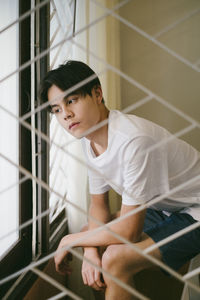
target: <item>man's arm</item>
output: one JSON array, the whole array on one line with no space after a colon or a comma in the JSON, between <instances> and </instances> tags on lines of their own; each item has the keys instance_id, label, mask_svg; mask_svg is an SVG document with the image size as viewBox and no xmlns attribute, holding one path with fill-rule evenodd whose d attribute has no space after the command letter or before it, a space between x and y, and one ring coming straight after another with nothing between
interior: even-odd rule
<instances>
[{"instance_id":1,"label":"man's arm","mask_svg":"<svg viewBox=\"0 0 200 300\"><path fill-rule=\"evenodd\" d=\"M94 231L97 229L91 229L87 231L79 233L71 234L64 237L63 238L60 243L59 248L60 249L69 245L72 244L72 247L90 247L107 246L113 244L119 244L123 243L121 240L114 236L108 230L104 229L98 232ZM112 224L112 222L106 223L110 230L122 237L134 243L139 241L142 233L145 216L145 210L143 210L122 220L116 223ZM121 215L124 215L129 212L137 208L139 206L130 206L122 205L121 210ZM55 256L55 261L57 265L62 261L65 255L65 251Z\"/></svg>"},{"instance_id":2,"label":"man's arm","mask_svg":"<svg viewBox=\"0 0 200 300\"><path fill-rule=\"evenodd\" d=\"M97 228L99 226L98 222L102 223L106 223L110 221L111 219L111 217L109 205L109 201L108 192L105 192L107 193L96 195L91 195L91 200L89 210L89 215L91 218L89 217L88 222L88 226L87 231L90 230ZM93 247L87 247L85 248L85 252L89 251L91 252L93 248L96 252L97 250L97 248L92 246ZM97 219L97 223L96 221Z\"/></svg>"},{"instance_id":3,"label":"man's arm","mask_svg":"<svg viewBox=\"0 0 200 300\"><path fill-rule=\"evenodd\" d=\"M107 193L96 195L91 195L91 201L89 211L89 216L102 223L108 223L111 219L111 217L109 205L108 192L105 192ZM89 217L88 224L88 230L91 230L99 226L95 221L90 218Z\"/></svg>"},{"instance_id":4,"label":"man's arm","mask_svg":"<svg viewBox=\"0 0 200 300\"><path fill-rule=\"evenodd\" d=\"M79 233L72 234L67 236L62 239L63 246L66 242L67 245L73 243L74 243L77 239L76 247L90 247L107 246L113 244L118 244L123 243L116 237L111 234L108 230L104 229L100 231L95 233L95 229L91 229L87 231ZM112 231L122 237L134 243L139 241L143 228L144 221L145 215L145 211L143 210L116 223L112 224L112 222L107 223L107 227ZM122 205L120 214L121 216L137 208L139 206L130 206Z\"/></svg>"},{"instance_id":5,"label":"man's arm","mask_svg":"<svg viewBox=\"0 0 200 300\"><path fill-rule=\"evenodd\" d=\"M110 213L108 194L108 193L107 191L106 193L98 195L91 195L91 201L89 211L89 216L93 217L88 219L88 230L91 230L99 226L99 225L95 220L99 221L101 223L105 223L109 222L110 218L111 218ZM88 285L92 287L97 290L99 290L104 289L105 285L102 281L101 278L101 274L99 270L92 265L86 261L83 261L82 268L82 276L84 284ZM88 259L98 266L101 267L101 258L99 254L99 251L97 247L84 247L84 257Z\"/></svg>"}]
</instances>

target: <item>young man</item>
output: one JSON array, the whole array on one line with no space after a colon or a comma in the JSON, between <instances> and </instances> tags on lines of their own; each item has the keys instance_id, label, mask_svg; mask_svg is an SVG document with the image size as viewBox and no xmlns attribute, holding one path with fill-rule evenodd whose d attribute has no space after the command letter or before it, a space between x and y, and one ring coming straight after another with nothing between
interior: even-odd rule
<instances>
[{"instance_id":1,"label":"young man","mask_svg":"<svg viewBox=\"0 0 200 300\"><path fill-rule=\"evenodd\" d=\"M45 101L50 101L51 112L55 114L58 121L69 133L78 138L82 138L84 152L87 160L91 200L89 211L90 217L87 231L64 236L57 250L71 245L84 248L84 257L127 284L131 284L133 275L141 270L152 266L151 262L128 245L123 243L119 236L129 241L141 249L145 249L168 236L200 220L200 190L199 179L175 191L171 196L153 205L149 209L145 209L113 223L108 204L108 192L111 187L122 196L120 216L124 216L158 196L163 195L176 187L187 182L200 174L200 154L188 144L178 139L174 138L150 151L149 149L161 141L171 137L170 133L156 124L133 115L126 115L118 111L109 111L104 103L100 81L93 71L86 64L76 61L69 61L55 70L49 72L42 82L41 87L41 98ZM200 228L194 230L155 250L150 253L154 257L165 262L170 267L176 270L200 251ZM97 290L105 290L105 299L132 299L130 294L112 280L105 272L102 279L101 274L94 266L84 261L82 267L83 282ZM67 260L68 250L58 251L55 257L56 270L64 275L70 271ZM98 225L94 220L105 223L115 235L105 228L100 231L95 231ZM65 91L78 84L80 86L66 95ZM100 255L99 247L104 247L104 253ZM97 126L107 119L101 126Z\"/></svg>"}]
</instances>

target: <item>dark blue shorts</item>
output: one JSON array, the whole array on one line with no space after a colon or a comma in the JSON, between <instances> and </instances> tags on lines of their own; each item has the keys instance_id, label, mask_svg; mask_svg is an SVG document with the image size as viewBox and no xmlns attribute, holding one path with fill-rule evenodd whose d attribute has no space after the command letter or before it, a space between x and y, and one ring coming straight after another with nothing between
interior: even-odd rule
<instances>
[{"instance_id":1,"label":"dark blue shorts","mask_svg":"<svg viewBox=\"0 0 200 300\"><path fill-rule=\"evenodd\" d=\"M163 239L189 226L196 222L189 214L181 213L177 212L173 213L169 216L166 216L162 211L158 211L151 209L147 209L144 227L144 232L149 236L156 242L158 242ZM198 228L190 232L185 234L178 238L164 245L159 248L161 252L163 262L175 270L177 270L188 261L195 256L200 253L200 226Z\"/></svg>"}]
</instances>

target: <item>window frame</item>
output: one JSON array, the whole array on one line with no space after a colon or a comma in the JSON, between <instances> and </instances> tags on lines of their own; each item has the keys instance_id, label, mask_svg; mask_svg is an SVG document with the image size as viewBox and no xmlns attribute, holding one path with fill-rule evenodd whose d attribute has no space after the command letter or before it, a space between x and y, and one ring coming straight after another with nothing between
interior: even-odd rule
<instances>
[{"instance_id":1,"label":"window frame","mask_svg":"<svg viewBox=\"0 0 200 300\"><path fill-rule=\"evenodd\" d=\"M67 234L68 230L68 224L64 208L50 225L48 214L44 217L38 219L36 223L36 239L35 251L36 255L34 259L37 260L56 250L59 242L63 235ZM33 233L32 224L20 230L19 239L7 254L0 262L0 278L3 278L28 265L33 259L33 248L32 241ZM46 50L49 46L50 14L50 6L49 3L35 12L35 25L36 31L34 39L38 39L39 45L35 44L35 56ZM0 287L0 297L8 294L8 299L22 299L38 277L33 272L29 271L27 273L8 281ZM36 142L36 175L38 179L48 184L49 180L49 144L36 134L35 136ZM19 225L33 218L32 180L28 179L19 185ZM19 117L30 111L31 107L30 101L31 87L31 66L28 66L19 73ZM19 23L19 67L31 59L31 39L30 35L31 29L31 16L29 16ZM19 123L19 164L31 173L32 169L31 131ZM35 94L37 95L40 78L43 78L49 69L49 55L47 54L35 63L36 74L35 75ZM44 212L49 209L49 192L44 188L37 184L37 214ZM36 128L49 137L49 112L45 109L36 114L35 118L36 122ZM19 0L19 17L31 9L31 0ZM59 230L50 241L50 238L59 226ZM40 101L38 98L34 106L40 106ZM43 2L45 0L36 0L35 5ZM44 263L38 267L42 270L47 263ZM31 125L31 117L25 120ZM37 37L37 25L39 29L39 33ZM25 175L21 174L19 180Z\"/></svg>"}]
</instances>

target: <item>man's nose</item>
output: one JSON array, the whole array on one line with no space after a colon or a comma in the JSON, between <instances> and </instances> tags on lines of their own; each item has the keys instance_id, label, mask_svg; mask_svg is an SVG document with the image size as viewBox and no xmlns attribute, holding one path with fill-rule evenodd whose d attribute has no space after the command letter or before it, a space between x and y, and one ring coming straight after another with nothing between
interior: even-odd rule
<instances>
[{"instance_id":1,"label":"man's nose","mask_svg":"<svg viewBox=\"0 0 200 300\"><path fill-rule=\"evenodd\" d=\"M70 109L65 106L67 105L64 105L63 110L63 114L64 120L67 120L71 118L73 114L71 110Z\"/></svg>"}]
</instances>

